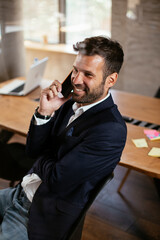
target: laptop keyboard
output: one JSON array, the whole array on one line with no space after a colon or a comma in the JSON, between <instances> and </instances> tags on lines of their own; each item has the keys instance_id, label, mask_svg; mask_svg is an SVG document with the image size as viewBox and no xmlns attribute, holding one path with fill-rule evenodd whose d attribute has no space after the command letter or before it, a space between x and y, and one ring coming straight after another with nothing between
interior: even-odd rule
<instances>
[{"instance_id":1,"label":"laptop keyboard","mask_svg":"<svg viewBox=\"0 0 160 240\"><path fill-rule=\"evenodd\" d=\"M9 92L13 93L11 92L16 92L17 93L22 91L24 87L24 84L20 85L20 86L16 88Z\"/></svg>"}]
</instances>

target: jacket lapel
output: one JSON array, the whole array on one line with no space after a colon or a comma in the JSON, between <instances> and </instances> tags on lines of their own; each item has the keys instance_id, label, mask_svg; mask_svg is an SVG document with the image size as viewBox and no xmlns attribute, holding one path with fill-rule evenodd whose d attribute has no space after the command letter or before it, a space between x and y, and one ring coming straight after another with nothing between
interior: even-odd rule
<instances>
[{"instance_id":1,"label":"jacket lapel","mask_svg":"<svg viewBox=\"0 0 160 240\"><path fill-rule=\"evenodd\" d=\"M63 130L58 132L60 132L59 136L62 137L64 137L64 135L68 136L72 136L75 131L75 130L79 130L78 132L82 131L87 127L89 127L91 123L94 123L95 125L96 119L99 120L100 120L100 115L99 117L100 111L103 118L104 112L104 111L114 106L114 104L111 94L107 99L93 107L88 110L81 115L70 124L68 125L70 126L66 127L69 119L69 117L66 118L62 125L60 129ZM72 116L71 114L70 116Z\"/></svg>"}]
</instances>

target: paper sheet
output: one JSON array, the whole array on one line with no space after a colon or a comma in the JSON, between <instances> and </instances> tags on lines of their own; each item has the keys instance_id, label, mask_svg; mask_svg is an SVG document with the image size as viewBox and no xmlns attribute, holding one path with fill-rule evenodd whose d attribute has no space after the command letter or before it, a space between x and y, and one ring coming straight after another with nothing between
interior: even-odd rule
<instances>
[{"instance_id":1,"label":"paper sheet","mask_svg":"<svg viewBox=\"0 0 160 240\"><path fill-rule=\"evenodd\" d=\"M156 157L160 157L160 148L155 147L154 146L148 154L150 156Z\"/></svg>"},{"instance_id":2,"label":"paper sheet","mask_svg":"<svg viewBox=\"0 0 160 240\"><path fill-rule=\"evenodd\" d=\"M133 142L137 148L149 147L148 146L148 145L145 138L140 138L142 139L132 139Z\"/></svg>"},{"instance_id":3,"label":"paper sheet","mask_svg":"<svg viewBox=\"0 0 160 240\"><path fill-rule=\"evenodd\" d=\"M149 129L145 129L144 132L149 139L153 141L156 140L160 140L160 132L156 131L158 130Z\"/></svg>"}]
</instances>

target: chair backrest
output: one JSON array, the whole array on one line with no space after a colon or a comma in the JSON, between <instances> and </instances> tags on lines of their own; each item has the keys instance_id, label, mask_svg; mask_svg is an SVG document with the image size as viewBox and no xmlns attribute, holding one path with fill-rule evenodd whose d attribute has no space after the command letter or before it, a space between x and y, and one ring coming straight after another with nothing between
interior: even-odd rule
<instances>
[{"instance_id":1,"label":"chair backrest","mask_svg":"<svg viewBox=\"0 0 160 240\"><path fill-rule=\"evenodd\" d=\"M91 193L88 201L86 205L82 211L80 215L73 225L66 239L64 240L80 240L81 238L85 216L88 210L99 193L104 186L105 185L109 183L112 179L114 175L115 174L111 173L101 180L96 186Z\"/></svg>"},{"instance_id":2,"label":"chair backrest","mask_svg":"<svg viewBox=\"0 0 160 240\"><path fill-rule=\"evenodd\" d=\"M157 90L157 91L154 97L156 98L160 98L160 86Z\"/></svg>"}]
</instances>

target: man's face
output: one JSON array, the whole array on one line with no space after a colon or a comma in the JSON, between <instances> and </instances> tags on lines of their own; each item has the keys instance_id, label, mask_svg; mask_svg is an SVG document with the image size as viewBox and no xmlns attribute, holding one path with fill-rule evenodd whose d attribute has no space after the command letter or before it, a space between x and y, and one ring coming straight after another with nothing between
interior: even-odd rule
<instances>
[{"instance_id":1,"label":"man's face","mask_svg":"<svg viewBox=\"0 0 160 240\"><path fill-rule=\"evenodd\" d=\"M100 56L99 55L89 56L78 54L73 65L73 72L71 78L72 83L73 87L73 100L84 105L85 105L99 101L107 95L108 90L105 86L105 84L103 80L103 75L104 59Z\"/></svg>"}]
</instances>

